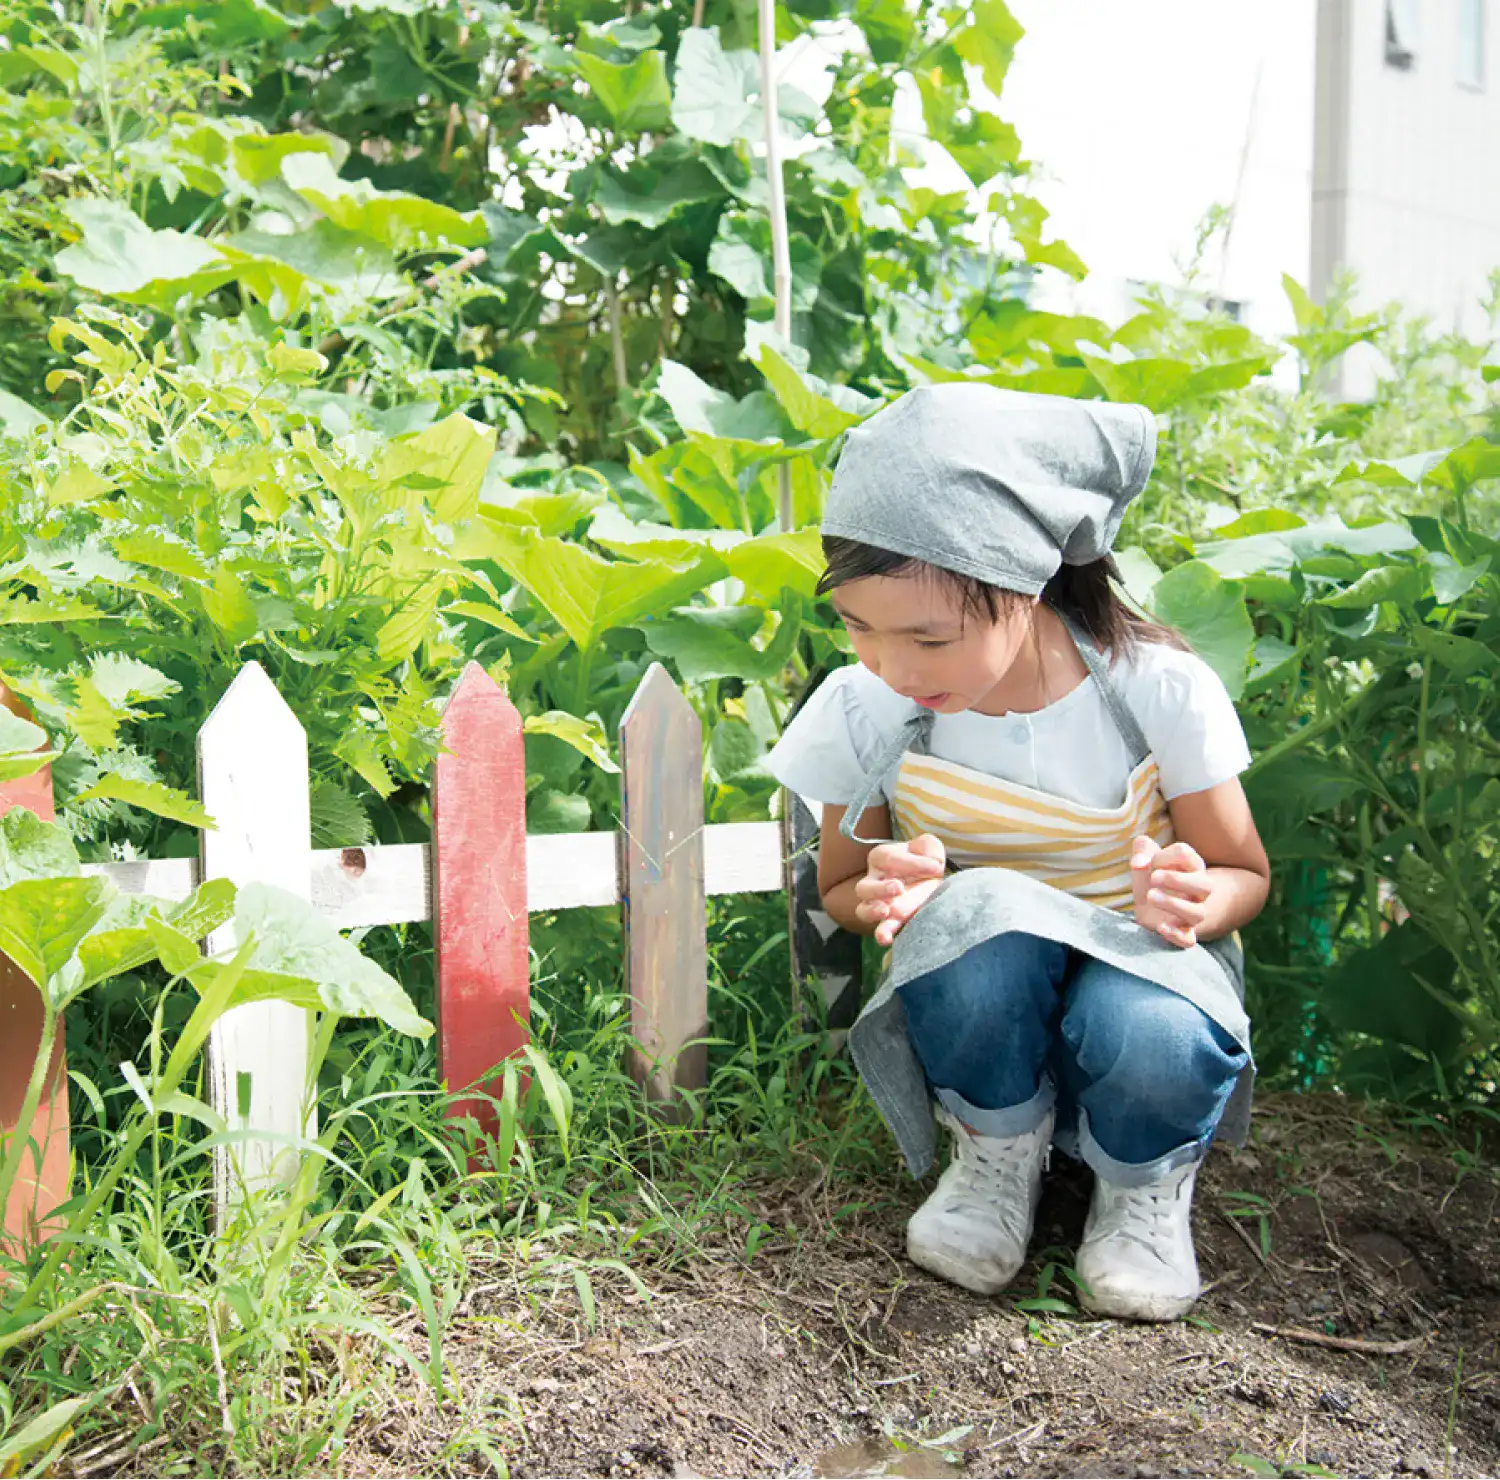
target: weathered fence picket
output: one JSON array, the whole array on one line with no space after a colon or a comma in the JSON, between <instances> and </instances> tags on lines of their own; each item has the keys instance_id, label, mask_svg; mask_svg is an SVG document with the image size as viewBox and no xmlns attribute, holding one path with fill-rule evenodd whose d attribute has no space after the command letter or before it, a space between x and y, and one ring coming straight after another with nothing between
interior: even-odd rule
<instances>
[{"instance_id":1,"label":"weathered fence picket","mask_svg":"<svg viewBox=\"0 0 1500 1480\"><path fill-rule=\"evenodd\" d=\"M258 662L241 668L198 734L199 794L216 827L199 834L202 878L227 878L237 886L263 882L310 899L311 883L310 804L306 733ZM212 1029L207 1050L211 1101L232 1132L253 1133L214 1149L215 1205L221 1221L231 1201L270 1182L291 1180L301 1159L291 1143L303 1135L316 1135L315 1110L307 1085L312 1014L283 1002L245 1004L226 1013ZM211 934L206 948L214 954L237 946L233 924Z\"/></svg>"},{"instance_id":2,"label":"weathered fence picket","mask_svg":"<svg viewBox=\"0 0 1500 1480\"><path fill-rule=\"evenodd\" d=\"M696 1089L705 1084L708 1014L702 747L702 724L660 663L651 665L619 725L622 778L621 874L624 886L626 978L632 1017L631 1070L655 1100L669 1100L677 1087Z\"/></svg>"},{"instance_id":3,"label":"weathered fence picket","mask_svg":"<svg viewBox=\"0 0 1500 1480\"><path fill-rule=\"evenodd\" d=\"M708 1022L706 896L788 889L794 974L819 981L834 1029L846 1028L858 1006L859 942L838 932L817 906L814 819L791 797L787 821L704 825L702 731L695 712L659 664L650 669L621 721L621 831L526 836L523 722L508 698L476 663L467 667L443 714L443 750L433 767L433 842L312 850L305 734L264 670L250 662L227 690L199 734L199 795L217 827L202 836L200 858L85 865L85 872L108 875L121 890L180 901L207 878L265 882L298 893L339 929L432 920L437 954L439 1061L455 1115L483 1114L484 1101L463 1094L526 1044L529 1032L529 914L623 902L633 1037L630 1069L656 1101L705 1083ZM210 1041L210 1082L215 1105L241 1136L215 1154L216 1205L221 1216L238 1189L283 1176L296 1159L290 1143L315 1129L307 1082L308 1012L281 1004L259 1004L227 1014ZM36 990L0 957L0 1124L11 1125L39 1043ZM67 1198L67 1095L59 1048L39 1172L7 1209L7 1232ZM44 773L0 787L0 811L15 804L51 816L50 778ZM216 950L235 943L228 926L208 942Z\"/></svg>"},{"instance_id":4,"label":"weathered fence picket","mask_svg":"<svg viewBox=\"0 0 1500 1480\"><path fill-rule=\"evenodd\" d=\"M6 1207L0 1208L0 1244L26 1249L46 1229L46 1213L68 1199L70 1178L68 1084L65 1064L63 1028L59 1026L43 1096L30 1132L35 1151L28 1154ZM30 980L4 956L0 956L0 1135L15 1131L42 1037L43 1015L41 998ZM28 776L0 784L0 815L20 806L49 822L55 815L50 764ZM0 705L25 718L33 717L25 703L0 684Z\"/></svg>"},{"instance_id":5,"label":"weathered fence picket","mask_svg":"<svg viewBox=\"0 0 1500 1480\"><path fill-rule=\"evenodd\" d=\"M438 755L433 776L432 893L437 969L437 1017L439 1070L451 1091L468 1088L521 1048L529 1039L529 934L524 755L521 718L509 698L477 662L468 664L446 707L441 727L445 753ZM492 1119L479 1099L457 1101L453 1113L475 1115L486 1128Z\"/></svg>"}]
</instances>

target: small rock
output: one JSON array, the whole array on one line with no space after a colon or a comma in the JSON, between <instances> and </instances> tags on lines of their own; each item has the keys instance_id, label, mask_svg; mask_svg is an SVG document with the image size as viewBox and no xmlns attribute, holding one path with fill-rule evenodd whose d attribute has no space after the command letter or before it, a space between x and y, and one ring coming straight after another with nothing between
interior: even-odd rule
<instances>
[{"instance_id":1,"label":"small rock","mask_svg":"<svg viewBox=\"0 0 1500 1480\"><path fill-rule=\"evenodd\" d=\"M635 1455L631 1450L625 1449L620 1452L618 1458L620 1464L627 1468L633 1467L635 1463Z\"/></svg>"},{"instance_id":2,"label":"small rock","mask_svg":"<svg viewBox=\"0 0 1500 1480\"><path fill-rule=\"evenodd\" d=\"M1337 1414L1347 1413L1351 1405L1348 1397L1337 1391L1329 1390L1319 1394L1316 1405L1325 1412Z\"/></svg>"},{"instance_id":3,"label":"small rock","mask_svg":"<svg viewBox=\"0 0 1500 1480\"><path fill-rule=\"evenodd\" d=\"M1401 1457L1397 1466L1398 1473L1407 1474L1419 1477L1433 1477L1440 1474L1440 1468L1433 1459L1422 1451L1411 1451Z\"/></svg>"},{"instance_id":4,"label":"small rock","mask_svg":"<svg viewBox=\"0 0 1500 1480\"><path fill-rule=\"evenodd\" d=\"M673 1480L701 1480L700 1476L690 1465L683 1461L676 1461L672 1464L671 1471Z\"/></svg>"},{"instance_id":5,"label":"small rock","mask_svg":"<svg viewBox=\"0 0 1500 1480\"><path fill-rule=\"evenodd\" d=\"M1008 1344L1011 1351L1017 1354L1024 1354L1027 1348L1025 1337L1017 1336L1010 1339Z\"/></svg>"},{"instance_id":6,"label":"small rock","mask_svg":"<svg viewBox=\"0 0 1500 1480\"><path fill-rule=\"evenodd\" d=\"M981 1358L983 1354L983 1349L978 1343L972 1342L965 1346L964 1351L965 1356L971 1360L976 1360Z\"/></svg>"}]
</instances>

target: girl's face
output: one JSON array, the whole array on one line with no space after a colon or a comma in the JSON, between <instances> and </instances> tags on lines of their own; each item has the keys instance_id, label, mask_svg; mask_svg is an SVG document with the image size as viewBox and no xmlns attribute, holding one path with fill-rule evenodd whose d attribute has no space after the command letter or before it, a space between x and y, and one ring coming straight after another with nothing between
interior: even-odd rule
<instances>
[{"instance_id":1,"label":"girl's face","mask_svg":"<svg viewBox=\"0 0 1500 1480\"><path fill-rule=\"evenodd\" d=\"M1032 629L1034 603L1020 601L1003 605L995 623L965 611L960 594L947 582L922 574L895 576L871 576L841 584L829 596L844 623L859 661L896 692L940 713L958 713L975 707L992 691L1009 670Z\"/></svg>"}]
</instances>

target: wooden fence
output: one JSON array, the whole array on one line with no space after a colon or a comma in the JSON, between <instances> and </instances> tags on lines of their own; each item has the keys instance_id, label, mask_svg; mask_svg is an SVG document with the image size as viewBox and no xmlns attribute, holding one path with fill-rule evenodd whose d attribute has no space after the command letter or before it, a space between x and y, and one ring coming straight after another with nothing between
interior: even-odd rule
<instances>
[{"instance_id":1,"label":"wooden fence","mask_svg":"<svg viewBox=\"0 0 1500 1480\"><path fill-rule=\"evenodd\" d=\"M788 796L783 822L704 825L701 727L696 714L660 665L651 667L621 721L621 827L614 833L527 835L522 719L502 689L476 664L468 665L447 704L442 723L443 750L432 769L432 842L323 850L311 847L306 734L263 669L252 661L234 680L198 734L199 794L216 827L201 834L199 858L88 865L125 891L181 900L207 878L270 883L299 894L340 929L432 920L436 947L438 1058L441 1077L453 1092L473 1087L528 1041L530 914L620 903L624 905L626 979L634 1040L631 1070L658 1100L704 1083L707 988L706 895L787 890L794 990L816 979L835 1032L848 1027L859 1001L859 940L838 929L818 907L814 820L798 799ZM313 1107L307 1103L308 1013L284 1003L235 1008L214 1030L208 1053L210 1091L217 1111L247 1139L215 1154L216 1195L221 1209L235 1186L284 1174L287 1140L313 1130ZM34 1237L38 1215L67 1197L67 1089L60 1059L38 1127L42 1156L6 1211L6 1232ZM38 1042L35 988L0 957L0 1127L10 1129ZM16 805L51 813L50 778L0 785L0 811ZM209 938L212 952L233 945L232 926ZM478 1102L456 1099L450 1114L476 1114Z\"/></svg>"}]
</instances>

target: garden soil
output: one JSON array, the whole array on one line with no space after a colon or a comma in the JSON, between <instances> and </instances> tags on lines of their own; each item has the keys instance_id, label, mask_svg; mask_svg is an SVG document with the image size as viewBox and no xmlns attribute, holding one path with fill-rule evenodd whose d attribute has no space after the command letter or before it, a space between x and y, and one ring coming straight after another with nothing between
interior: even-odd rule
<instances>
[{"instance_id":1,"label":"garden soil","mask_svg":"<svg viewBox=\"0 0 1500 1480\"><path fill-rule=\"evenodd\" d=\"M706 1246L667 1269L640 1268L649 1296L597 1269L595 1326L586 1328L571 1281L552 1298L527 1298L517 1270L498 1269L472 1287L444 1341L461 1396L438 1403L414 1383L351 1432L336 1468L348 1475L488 1474L503 1460L513 1476L1185 1476L1246 1474L1495 1475L1500 1467L1500 1178L1445 1142L1418 1142L1356 1120L1345 1101L1265 1096L1250 1150L1214 1152L1200 1181L1194 1222L1207 1291L1192 1321L1153 1328L1016 1308L1036 1292L1048 1258L1034 1259L1004 1298L980 1299L922 1274L902 1259L903 1220L920 1191L897 1183L853 1191L844 1183L741 1190L747 1212L778 1230L746 1263L744 1246ZM1088 1175L1066 1164L1049 1177L1035 1248L1074 1248L1087 1207ZM1059 1261L1046 1296L1068 1298Z\"/></svg>"}]
</instances>

